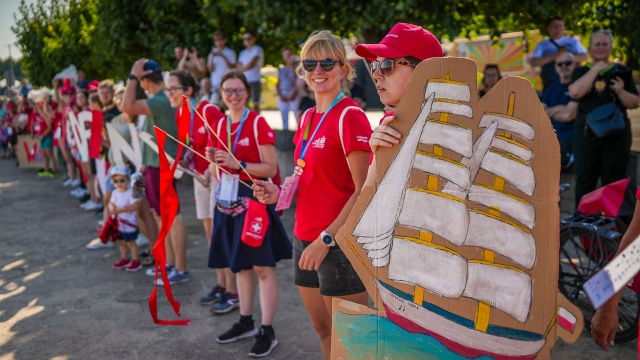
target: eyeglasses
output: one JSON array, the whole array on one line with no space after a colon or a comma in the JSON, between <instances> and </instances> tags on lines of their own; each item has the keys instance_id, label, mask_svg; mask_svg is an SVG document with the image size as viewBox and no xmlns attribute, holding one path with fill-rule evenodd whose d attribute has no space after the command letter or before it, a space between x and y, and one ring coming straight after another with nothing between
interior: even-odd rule
<instances>
[{"instance_id":1,"label":"eyeglasses","mask_svg":"<svg viewBox=\"0 0 640 360\"><path fill-rule=\"evenodd\" d=\"M111 180L113 184L124 183L126 183L127 179L125 178L115 178Z\"/></svg>"},{"instance_id":2,"label":"eyeglasses","mask_svg":"<svg viewBox=\"0 0 640 360\"><path fill-rule=\"evenodd\" d=\"M243 41L248 41L253 40L253 37L251 36L244 36L243 39Z\"/></svg>"},{"instance_id":3,"label":"eyeglasses","mask_svg":"<svg viewBox=\"0 0 640 360\"><path fill-rule=\"evenodd\" d=\"M394 64L406 65L414 68L417 66L409 61L399 60L387 59L383 59L383 60L371 62L370 67L370 71L373 75L379 68L383 76L387 76L392 75L393 71Z\"/></svg>"},{"instance_id":4,"label":"eyeglasses","mask_svg":"<svg viewBox=\"0 0 640 360\"><path fill-rule=\"evenodd\" d=\"M228 97L232 96L234 93L238 96L243 96L247 93L247 89L245 88L237 88L235 89L222 89L223 94Z\"/></svg>"},{"instance_id":5,"label":"eyeglasses","mask_svg":"<svg viewBox=\"0 0 640 360\"><path fill-rule=\"evenodd\" d=\"M180 90L184 91L189 87L183 86L176 86L178 87L173 87L165 88L165 90L166 94L171 95L172 95L178 91Z\"/></svg>"},{"instance_id":6,"label":"eyeglasses","mask_svg":"<svg viewBox=\"0 0 640 360\"><path fill-rule=\"evenodd\" d=\"M571 61L565 61L563 62L558 62L557 61L556 66L560 67L564 66L568 66L567 67L573 64L575 62Z\"/></svg>"},{"instance_id":7,"label":"eyeglasses","mask_svg":"<svg viewBox=\"0 0 640 360\"><path fill-rule=\"evenodd\" d=\"M308 72L313 72L317 68L318 62L322 70L326 72L332 71L336 63L336 62L342 64L342 62L338 60L334 59L325 59L323 60L303 60L302 63L304 70Z\"/></svg>"}]
</instances>

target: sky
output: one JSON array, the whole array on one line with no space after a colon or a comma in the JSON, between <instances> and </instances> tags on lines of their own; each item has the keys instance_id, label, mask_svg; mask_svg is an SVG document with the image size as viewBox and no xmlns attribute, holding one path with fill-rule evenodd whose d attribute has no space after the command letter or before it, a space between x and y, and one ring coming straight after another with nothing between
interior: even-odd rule
<instances>
[{"instance_id":1,"label":"sky","mask_svg":"<svg viewBox=\"0 0 640 360\"><path fill-rule=\"evenodd\" d=\"M21 57L21 53L15 44L16 40L16 36L11 30L11 26L15 24L13 14L18 12L20 0L0 0L0 59L6 59L9 55L9 43L11 46L11 54L14 59ZM28 4L37 2L35 0L26 0L27 5Z\"/></svg>"}]
</instances>

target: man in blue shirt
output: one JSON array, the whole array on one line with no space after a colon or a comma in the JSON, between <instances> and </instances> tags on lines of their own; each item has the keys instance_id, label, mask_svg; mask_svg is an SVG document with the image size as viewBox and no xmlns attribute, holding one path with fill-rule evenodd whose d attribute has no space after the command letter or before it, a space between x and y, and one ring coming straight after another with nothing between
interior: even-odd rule
<instances>
[{"instance_id":1,"label":"man in blue shirt","mask_svg":"<svg viewBox=\"0 0 640 360\"><path fill-rule=\"evenodd\" d=\"M573 163L572 146L572 141L574 121L577 114L577 102L570 98L568 91L573 72L577 65L574 55L568 51L558 54L554 63L555 72L560 80L549 85L544 92L542 98L542 102L555 130L560 144L562 169L569 169Z\"/></svg>"},{"instance_id":2,"label":"man in blue shirt","mask_svg":"<svg viewBox=\"0 0 640 360\"><path fill-rule=\"evenodd\" d=\"M569 52L575 56L575 60L579 63L586 61L588 56L587 51L579 41L572 37L564 35L564 22L561 16L551 17L547 25L548 38L538 43L529 61L532 66L541 66L541 76L543 83L543 87L545 91L550 84L559 80L558 76L554 68L556 57L565 52Z\"/></svg>"}]
</instances>

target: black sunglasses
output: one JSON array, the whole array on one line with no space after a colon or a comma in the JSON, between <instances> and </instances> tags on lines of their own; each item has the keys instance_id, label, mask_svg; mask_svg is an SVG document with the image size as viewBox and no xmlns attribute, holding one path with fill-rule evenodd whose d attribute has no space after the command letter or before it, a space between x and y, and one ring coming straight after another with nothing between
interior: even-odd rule
<instances>
[{"instance_id":1,"label":"black sunglasses","mask_svg":"<svg viewBox=\"0 0 640 360\"><path fill-rule=\"evenodd\" d=\"M334 59L326 59L322 60L303 60L302 63L304 70L308 72L312 72L316 69L318 62L323 71L327 72L331 71L334 67L336 63L341 63L341 61Z\"/></svg>"},{"instance_id":2,"label":"black sunglasses","mask_svg":"<svg viewBox=\"0 0 640 360\"><path fill-rule=\"evenodd\" d=\"M115 184L122 183L126 183L127 179L125 178L115 178L117 179L112 179L112 183Z\"/></svg>"},{"instance_id":3,"label":"black sunglasses","mask_svg":"<svg viewBox=\"0 0 640 360\"><path fill-rule=\"evenodd\" d=\"M394 64L406 65L415 68L416 65L408 61L401 60L387 59L383 59L383 60L371 62L370 67L371 74L374 74L379 68L383 76L387 76L391 75L393 71Z\"/></svg>"},{"instance_id":4,"label":"black sunglasses","mask_svg":"<svg viewBox=\"0 0 640 360\"><path fill-rule=\"evenodd\" d=\"M565 66L569 66L573 64L575 62L571 61L566 61L562 62L558 62L557 61L556 66L560 67Z\"/></svg>"}]
</instances>

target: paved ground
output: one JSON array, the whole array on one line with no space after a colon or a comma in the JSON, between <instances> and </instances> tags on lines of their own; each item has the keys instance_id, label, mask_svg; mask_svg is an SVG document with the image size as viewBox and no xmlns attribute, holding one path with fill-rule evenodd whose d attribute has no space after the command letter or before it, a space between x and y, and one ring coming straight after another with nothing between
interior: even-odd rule
<instances>
[{"instance_id":1,"label":"paved ground","mask_svg":"<svg viewBox=\"0 0 640 360\"><path fill-rule=\"evenodd\" d=\"M214 338L237 320L238 312L214 317L196 301L215 283L213 271L206 267L207 244L201 224L196 220L190 179L181 180L178 186L189 236L188 257L193 279L190 283L174 286L174 294L182 306L183 316L192 320L189 327L156 326L152 321L148 311L147 302L153 287L151 278L141 272L133 274L112 270L110 265L119 258L116 250L87 251L83 246L96 235L95 222L100 218L79 209L78 204L60 184L60 180L37 178L35 170L16 169L13 160L0 159L0 359L119 359L246 359L252 340L226 345L216 343ZM294 287L290 261L283 261L277 267L281 288L279 305L274 326L280 343L269 359L320 359L320 349L305 310ZM616 346L608 353L601 352L594 344L586 331L576 345L557 343L553 359L633 359L637 357L637 341ZM160 295L160 312L162 318L174 318L166 300ZM290 230L293 224L292 213L288 211L284 217L285 224ZM256 299L255 318L260 318Z\"/></svg>"}]
</instances>

